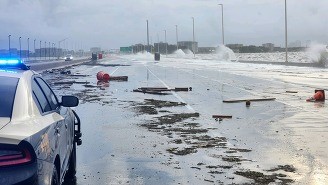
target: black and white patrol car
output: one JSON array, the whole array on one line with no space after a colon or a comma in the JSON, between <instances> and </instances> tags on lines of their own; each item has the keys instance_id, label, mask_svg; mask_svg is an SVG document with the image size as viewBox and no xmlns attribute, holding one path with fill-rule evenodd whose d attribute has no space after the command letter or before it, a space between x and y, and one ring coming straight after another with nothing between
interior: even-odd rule
<instances>
[{"instance_id":1,"label":"black and white patrol car","mask_svg":"<svg viewBox=\"0 0 328 185\"><path fill-rule=\"evenodd\" d=\"M5 60L0 60L0 185L18 184L39 185L56 185L60 184L64 181L64 177L74 177L76 172L76 146L81 144L80 120L77 114L68 107L74 107L78 105L78 98L71 96L62 96L60 102L48 84L44 81L40 75L31 70L18 60L9 59Z\"/></svg>"}]
</instances>

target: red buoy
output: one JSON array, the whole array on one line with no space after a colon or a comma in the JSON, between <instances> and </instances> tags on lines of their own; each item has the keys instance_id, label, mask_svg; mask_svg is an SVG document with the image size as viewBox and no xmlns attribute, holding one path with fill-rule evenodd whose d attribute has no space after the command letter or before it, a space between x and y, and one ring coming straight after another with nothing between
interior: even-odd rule
<instances>
[{"instance_id":1,"label":"red buoy","mask_svg":"<svg viewBox=\"0 0 328 185\"><path fill-rule=\"evenodd\" d=\"M109 81L110 77L110 75L109 74L102 71L99 71L97 74L97 80L100 81Z\"/></svg>"}]
</instances>

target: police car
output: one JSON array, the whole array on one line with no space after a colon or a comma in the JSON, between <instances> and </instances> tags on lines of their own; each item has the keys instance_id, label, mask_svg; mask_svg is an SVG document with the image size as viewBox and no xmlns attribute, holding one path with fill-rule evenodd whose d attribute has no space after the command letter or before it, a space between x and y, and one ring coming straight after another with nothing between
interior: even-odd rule
<instances>
[{"instance_id":1,"label":"police car","mask_svg":"<svg viewBox=\"0 0 328 185\"><path fill-rule=\"evenodd\" d=\"M80 120L77 114L68 107L74 107L78 105L78 98L71 96L62 96L60 102L57 98L53 91L40 75L30 69L19 60L10 59L0 60L0 185L19 184L29 184L56 185L60 184L64 181L64 177L74 177L76 172L76 146L81 144Z\"/></svg>"}]
</instances>

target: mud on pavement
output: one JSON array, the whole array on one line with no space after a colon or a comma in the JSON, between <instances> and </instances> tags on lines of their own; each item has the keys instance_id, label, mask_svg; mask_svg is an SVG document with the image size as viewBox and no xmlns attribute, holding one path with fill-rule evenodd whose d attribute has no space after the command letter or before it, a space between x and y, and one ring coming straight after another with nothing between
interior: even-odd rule
<instances>
[{"instance_id":1,"label":"mud on pavement","mask_svg":"<svg viewBox=\"0 0 328 185\"><path fill-rule=\"evenodd\" d=\"M213 183L226 184L224 179L234 179L236 175L246 178L249 184L267 184L271 183L286 184L292 183L295 181L288 177L289 173L295 173L296 169L290 165L278 165L277 167L270 169L259 169L257 171L244 168L244 163L256 163L256 160L244 158L242 154L245 153L252 152L251 149L228 146L228 140L231 138L221 137L213 137L207 134L209 131L216 128L203 128L199 122L199 113L174 113L171 108L174 107L185 106L185 103L179 102L174 102L150 99L145 99L144 102L132 103L133 111L135 111L137 115L148 114L154 115L153 119L147 120L146 119L144 124L140 124L140 126L145 128L151 132L155 132L171 139L170 143L174 145L174 147L169 147L165 150L173 155L180 156L185 156L194 154L198 152L203 152L209 149L216 151L221 154L215 154L208 156L222 161L220 165L205 164L200 160L197 164L197 166L191 166L190 168L198 171L203 170L210 174L211 174L212 179L204 178L204 181ZM214 177L219 176L219 178Z\"/></svg>"}]
</instances>

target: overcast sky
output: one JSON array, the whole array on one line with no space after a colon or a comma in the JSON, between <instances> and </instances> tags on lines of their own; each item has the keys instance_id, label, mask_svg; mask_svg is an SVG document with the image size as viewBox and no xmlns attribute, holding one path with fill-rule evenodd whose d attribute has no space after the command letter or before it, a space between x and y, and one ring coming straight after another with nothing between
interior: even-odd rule
<instances>
[{"instance_id":1,"label":"overcast sky","mask_svg":"<svg viewBox=\"0 0 328 185\"><path fill-rule=\"evenodd\" d=\"M149 20L150 35L152 42L157 42L157 33L160 41L164 41L164 30L167 29L167 39L169 43L176 44L175 25L178 25L179 35L179 40L192 40L192 17L195 18L195 36L200 46L216 46L222 42L221 31L221 8L217 3L224 3L225 44L235 43L259 45L263 43L271 42L279 46L284 46L284 0L0 0L0 48L8 48L8 35L11 34L11 46L19 48L19 37L22 36L22 48L27 48L27 38L30 37L30 45L33 49L33 40L36 39L38 49L40 41L55 42L58 46L58 41L67 38L65 45L71 49L83 47L88 50L91 46L99 46L105 49L119 48L121 46L127 46L137 43L146 43L146 20ZM328 0L287 0L288 14L288 33L290 42L298 40L305 44L306 39L321 43L328 43L328 10Z\"/></svg>"}]
</instances>

